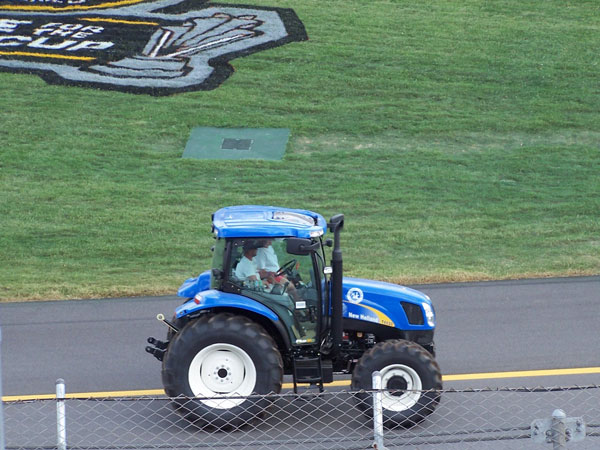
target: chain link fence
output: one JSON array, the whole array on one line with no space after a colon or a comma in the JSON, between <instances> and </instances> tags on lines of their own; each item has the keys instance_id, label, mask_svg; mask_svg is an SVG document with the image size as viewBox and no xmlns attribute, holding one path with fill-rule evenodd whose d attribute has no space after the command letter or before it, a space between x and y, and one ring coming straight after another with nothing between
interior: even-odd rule
<instances>
[{"instance_id":1,"label":"chain link fence","mask_svg":"<svg viewBox=\"0 0 600 450\"><path fill-rule=\"evenodd\" d=\"M194 425L173 409L176 404L185 411L186 405L199 399L170 399L164 396L103 398L75 398L59 399L3 401L6 449L171 449L334 449L401 448L425 450L457 449L600 449L600 385L581 387L440 390L440 402L434 412L412 427L384 426L378 429L377 410L373 421L373 398L382 394L380 390L364 391L358 397L355 392L329 389L322 393L309 390L298 395L291 393L257 397L257 401L267 399L270 405L263 414L256 415L249 425L219 429ZM544 429L556 408L562 408L569 418L559 421L560 435L552 428Z\"/></svg>"}]
</instances>

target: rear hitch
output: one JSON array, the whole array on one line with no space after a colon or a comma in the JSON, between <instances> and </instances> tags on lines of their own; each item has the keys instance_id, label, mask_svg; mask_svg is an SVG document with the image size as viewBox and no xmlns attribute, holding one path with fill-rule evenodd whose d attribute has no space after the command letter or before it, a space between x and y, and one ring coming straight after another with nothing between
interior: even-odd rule
<instances>
[{"instance_id":1,"label":"rear hitch","mask_svg":"<svg viewBox=\"0 0 600 450\"><path fill-rule=\"evenodd\" d=\"M168 342L158 340L152 337L149 337L147 340L148 343L152 345L161 350L165 350L167 347L169 342L167 341Z\"/></svg>"},{"instance_id":2,"label":"rear hitch","mask_svg":"<svg viewBox=\"0 0 600 450\"><path fill-rule=\"evenodd\" d=\"M152 345L145 347L146 352L150 353L160 361L162 361L168 345L168 342L161 341L156 339L152 337L148 337L147 342Z\"/></svg>"}]
</instances>

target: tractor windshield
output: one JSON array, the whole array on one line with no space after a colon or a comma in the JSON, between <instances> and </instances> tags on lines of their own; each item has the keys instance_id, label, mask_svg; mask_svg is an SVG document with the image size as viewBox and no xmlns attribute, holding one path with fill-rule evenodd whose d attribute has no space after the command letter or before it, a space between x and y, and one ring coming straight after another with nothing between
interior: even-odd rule
<instances>
[{"instance_id":1,"label":"tractor windshield","mask_svg":"<svg viewBox=\"0 0 600 450\"><path fill-rule=\"evenodd\" d=\"M286 238L275 238L271 239L234 239L230 241L230 254L227 273L229 282L240 290L240 294L263 303L277 313L286 325L293 343L300 344L314 343L316 339L317 309L320 292L320 278L315 275L315 260L313 255L292 255L287 252Z\"/></svg>"}]
</instances>

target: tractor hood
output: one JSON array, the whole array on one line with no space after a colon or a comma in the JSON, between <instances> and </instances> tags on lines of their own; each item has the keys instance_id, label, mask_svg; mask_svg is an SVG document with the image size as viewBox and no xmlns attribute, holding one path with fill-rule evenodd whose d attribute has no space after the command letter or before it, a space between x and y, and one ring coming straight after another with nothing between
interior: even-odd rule
<instances>
[{"instance_id":1,"label":"tractor hood","mask_svg":"<svg viewBox=\"0 0 600 450\"><path fill-rule=\"evenodd\" d=\"M379 281L345 277L343 277L343 318L361 320L407 330L423 330L434 329L436 324L434 311L432 303L428 296L421 292L404 286Z\"/></svg>"}]
</instances>

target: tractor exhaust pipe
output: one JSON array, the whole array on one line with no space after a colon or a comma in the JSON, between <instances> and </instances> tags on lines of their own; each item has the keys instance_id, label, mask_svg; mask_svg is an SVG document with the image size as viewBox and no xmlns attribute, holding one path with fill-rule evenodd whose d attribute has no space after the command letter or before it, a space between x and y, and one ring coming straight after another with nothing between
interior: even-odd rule
<instances>
[{"instance_id":1,"label":"tractor exhaust pipe","mask_svg":"<svg viewBox=\"0 0 600 450\"><path fill-rule=\"evenodd\" d=\"M334 245L332 253L332 286L331 290L332 294L332 307L331 330L333 342L332 356L338 356L341 346L343 329L342 328L342 318L343 312L342 299L343 287L342 289L343 267L342 252L340 246L340 232L343 228L344 224L344 214L338 214L331 218L328 226L332 231L334 235Z\"/></svg>"}]
</instances>

